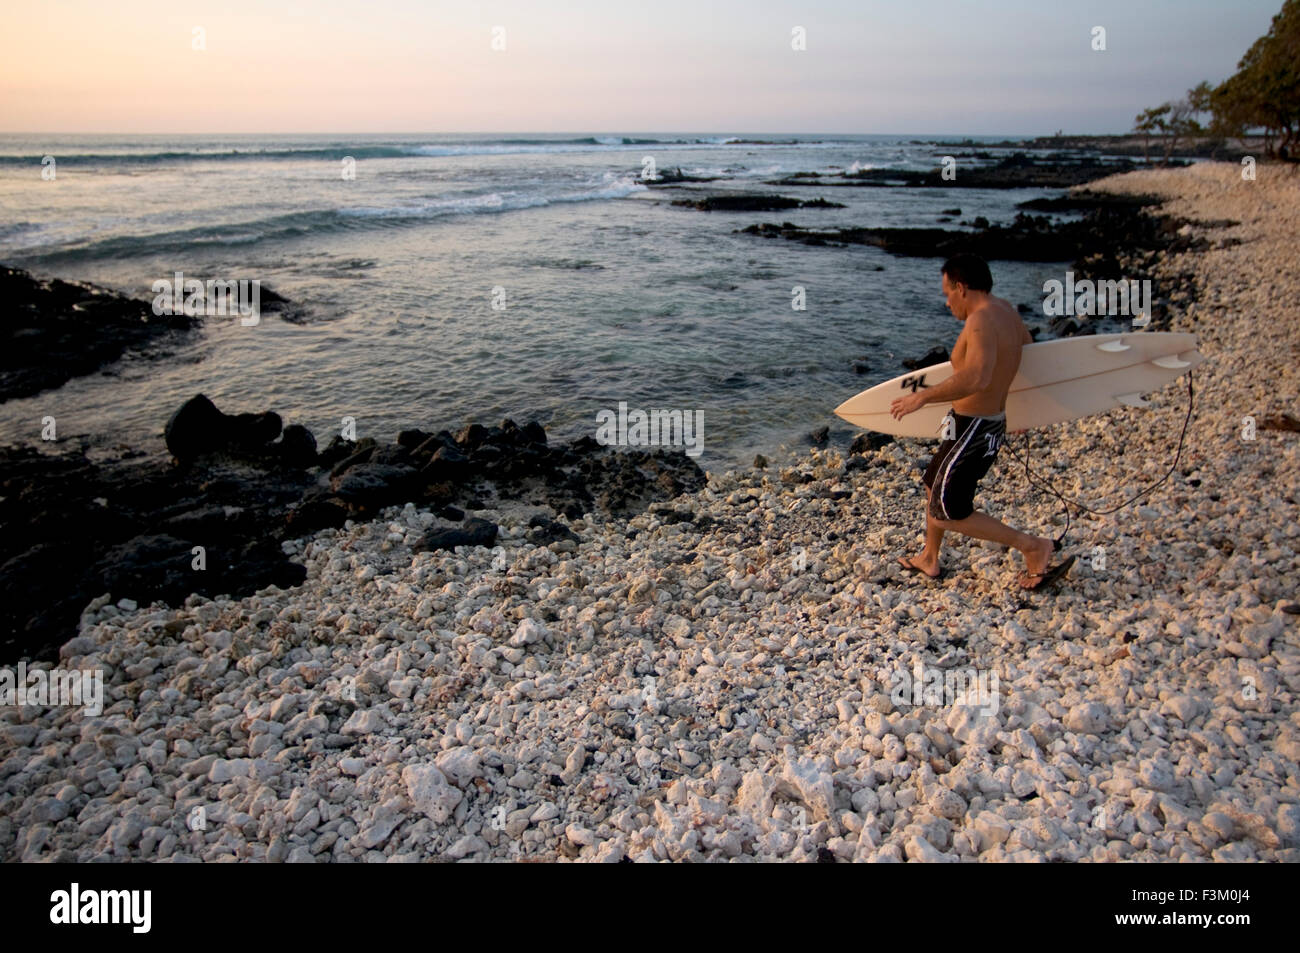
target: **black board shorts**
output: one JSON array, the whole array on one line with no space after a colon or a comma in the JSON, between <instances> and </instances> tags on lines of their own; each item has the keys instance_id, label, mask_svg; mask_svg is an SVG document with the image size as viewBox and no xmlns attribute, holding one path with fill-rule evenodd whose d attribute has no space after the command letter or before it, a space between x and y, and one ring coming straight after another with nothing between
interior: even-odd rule
<instances>
[{"instance_id":1,"label":"black board shorts","mask_svg":"<svg viewBox=\"0 0 1300 953\"><path fill-rule=\"evenodd\" d=\"M1005 414L978 417L958 414L950 409L947 416L952 419L953 438L942 442L925 472L924 483L930 490L929 512L934 519L947 521L960 520L971 515L974 510L973 499L976 486L992 465L1004 440L1006 432Z\"/></svg>"}]
</instances>

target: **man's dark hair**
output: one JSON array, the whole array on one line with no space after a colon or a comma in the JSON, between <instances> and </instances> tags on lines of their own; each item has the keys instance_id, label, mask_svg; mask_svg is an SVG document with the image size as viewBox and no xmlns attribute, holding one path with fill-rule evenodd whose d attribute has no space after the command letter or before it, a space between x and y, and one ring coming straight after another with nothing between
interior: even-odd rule
<instances>
[{"instance_id":1,"label":"man's dark hair","mask_svg":"<svg viewBox=\"0 0 1300 953\"><path fill-rule=\"evenodd\" d=\"M947 260L941 268L941 273L946 275L951 282L964 284L970 291L990 292L993 284L991 273L987 263L982 257L969 253L960 253Z\"/></svg>"}]
</instances>

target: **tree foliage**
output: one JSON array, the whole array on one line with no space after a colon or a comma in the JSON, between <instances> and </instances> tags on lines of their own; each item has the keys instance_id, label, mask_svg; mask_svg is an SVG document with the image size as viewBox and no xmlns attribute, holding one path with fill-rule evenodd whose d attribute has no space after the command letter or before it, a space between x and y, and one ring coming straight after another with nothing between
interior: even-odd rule
<instances>
[{"instance_id":1,"label":"tree foliage","mask_svg":"<svg viewBox=\"0 0 1300 953\"><path fill-rule=\"evenodd\" d=\"M1165 161L1173 153L1179 139L1205 132L1195 117L1208 113L1213 118L1208 132L1218 136L1242 136L1253 130L1263 130L1270 144L1274 136L1280 139L1279 145L1293 154L1300 131L1300 0L1284 0L1281 11L1273 17L1269 31L1255 42L1238 64L1238 71L1216 87L1204 81L1186 93L1185 97L1143 111L1135 119L1135 131L1144 134L1144 155L1152 135L1160 135L1165 141Z\"/></svg>"},{"instance_id":2,"label":"tree foliage","mask_svg":"<svg viewBox=\"0 0 1300 953\"><path fill-rule=\"evenodd\" d=\"M1238 65L1238 72L1214 89L1210 97L1215 129L1225 135L1241 135L1251 129L1264 129L1268 135L1280 135L1282 147L1294 147L1295 138L1300 128L1300 0L1286 0L1281 10L1273 19L1269 31L1252 45Z\"/></svg>"}]
</instances>

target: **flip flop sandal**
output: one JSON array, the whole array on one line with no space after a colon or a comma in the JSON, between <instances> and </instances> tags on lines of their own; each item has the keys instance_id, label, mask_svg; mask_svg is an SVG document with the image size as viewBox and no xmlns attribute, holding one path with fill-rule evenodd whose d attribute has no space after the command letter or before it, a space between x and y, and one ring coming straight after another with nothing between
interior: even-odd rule
<instances>
[{"instance_id":1,"label":"flip flop sandal","mask_svg":"<svg viewBox=\"0 0 1300 953\"><path fill-rule=\"evenodd\" d=\"M1020 586L1022 590L1027 592L1040 591L1045 587L1053 584L1063 578L1078 558L1072 555L1053 567L1042 573L1021 573L1019 578L1039 578L1039 582L1031 587Z\"/></svg>"}]
</instances>

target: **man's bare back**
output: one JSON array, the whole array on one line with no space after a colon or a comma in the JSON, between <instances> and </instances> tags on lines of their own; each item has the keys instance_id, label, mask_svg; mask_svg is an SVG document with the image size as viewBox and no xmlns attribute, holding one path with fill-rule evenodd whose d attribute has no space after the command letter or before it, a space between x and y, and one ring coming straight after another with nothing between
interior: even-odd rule
<instances>
[{"instance_id":1,"label":"man's bare back","mask_svg":"<svg viewBox=\"0 0 1300 953\"><path fill-rule=\"evenodd\" d=\"M952 401L954 412L970 416L986 416L1004 412L1007 394L1020 365L1022 346L1033 340L1016 310L1004 299L989 296L986 304L968 316L950 355L955 373L961 371L967 362L970 339L976 335L987 335L988 345L996 356L991 379L988 385L975 394Z\"/></svg>"}]
</instances>

